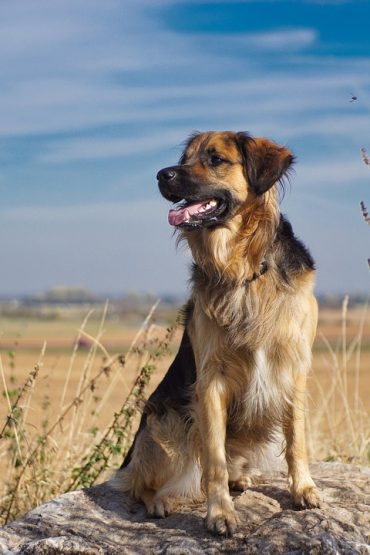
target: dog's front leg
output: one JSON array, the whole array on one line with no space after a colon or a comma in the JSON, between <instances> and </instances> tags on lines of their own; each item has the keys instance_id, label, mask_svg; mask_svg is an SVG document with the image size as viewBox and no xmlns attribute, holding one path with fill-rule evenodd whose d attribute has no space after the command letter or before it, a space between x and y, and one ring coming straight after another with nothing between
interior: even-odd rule
<instances>
[{"instance_id":1,"label":"dog's front leg","mask_svg":"<svg viewBox=\"0 0 370 555\"><path fill-rule=\"evenodd\" d=\"M286 458L288 466L289 476L294 505L299 509L320 507L320 494L311 477L307 460L305 434L305 398L306 376L304 372L297 374L295 381L295 390L293 396L293 401L289 409L289 415L284 427L286 442Z\"/></svg>"},{"instance_id":2,"label":"dog's front leg","mask_svg":"<svg viewBox=\"0 0 370 555\"><path fill-rule=\"evenodd\" d=\"M202 443L203 475L203 484L206 491L208 508L206 520L208 529L213 532L224 535L231 535L235 530L238 520L229 492L225 445L227 418L227 388L221 379L214 376L210 380L206 378L197 383L198 417Z\"/></svg>"}]
</instances>

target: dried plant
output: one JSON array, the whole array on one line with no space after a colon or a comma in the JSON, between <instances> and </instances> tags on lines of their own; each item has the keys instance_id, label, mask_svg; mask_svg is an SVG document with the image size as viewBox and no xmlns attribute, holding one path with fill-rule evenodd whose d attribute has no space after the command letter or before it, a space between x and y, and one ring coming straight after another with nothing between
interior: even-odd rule
<instances>
[{"instance_id":1,"label":"dried plant","mask_svg":"<svg viewBox=\"0 0 370 555\"><path fill-rule=\"evenodd\" d=\"M62 389L60 403L55 403L59 410L50 423L50 401L45 395L37 409L46 412L39 430L29 425L28 416L32 403L33 391L37 386L45 350L44 346L40 359L19 389L9 389L4 368L0 358L0 370L3 386L3 393L8 406L8 412L1 430L0 460L5 470L0 486L0 524L4 524L37 505L66 491L93 484L105 475L113 465L119 465L128 448L132 435L132 427L137 420L145 400L146 388L152 374L168 350L177 326L177 322L163 334L159 334L152 321L155 305L139 330L126 353L110 357L100 340L106 311L104 311L99 331L86 355L77 390L71 401L65 403L67 388L66 384ZM130 371L136 367L136 376L119 410L114 413L110 408L110 393L121 382L129 364ZM98 425L101 412L110 410L111 422L103 429ZM94 362L97 352L103 353L105 362L93 373ZM75 345L65 379L69 382L77 351ZM87 322L88 316L79 332L79 337L88 335L84 328ZM100 386L105 387L106 394L99 397L97 393Z\"/></svg>"},{"instance_id":2,"label":"dried plant","mask_svg":"<svg viewBox=\"0 0 370 555\"><path fill-rule=\"evenodd\" d=\"M9 388L7 384L16 357L9 357L7 373L0 360L0 371L8 413L1 428L0 461L4 470L0 484L0 523L5 524L30 509L66 491L88 486L106 479L113 468L117 468L128 449L146 397L149 380L157 368L160 377L168 367L168 352L177 328L177 322L163 331L153 324L154 306L126 352L112 357L105 348L101 340L105 311L96 337L92 337L85 329L88 318L84 321L77 337L89 338L92 344L79 371L81 378L71 399L71 373L76 362L76 346L65 374L69 386L61 386L58 401L52 404L59 408L52 419L49 414L50 402L46 396L41 400L41 409L46 414L37 430L29 425L28 416L35 408L34 392L39 386L43 370L44 346L39 360L19 389ZM325 340L327 347L328 370L331 374L329 390L317 383L321 398L317 408L308 419L311 458L335 459L365 463L369 462L369 414L361 399L360 393L362 389L360 364L365 315L362 319L357 337L348 343L346 331L348 298L343 305L341 349L336 350ZM112 392L122 386L126 387L123 403L116 411L111 408ZM94 364L94 358L99 351L104 358L104 364ZM355 376L354 394L348 386L350 374ZM111 414L105 426L101 425L101 415ZM135 376L129 384L125 380L128 373ZM98 396L99 388L105 391Z\"/></svg>"},{"instance_id":3,"label":"dried plant","mask_svg":"<svg viewBox=\"0 0 370 555\"><path fill-rule=\"evenodd\" d=\"M366 223L370 225L370 218L366 207L364 202L362 201L361 200L360 205L360 206L363 218ZM364 164L370 167L370 158L365 148L361 148L361 153ZM369 270L370 268L370 258L367 259Z\"/></svg>"},{"instance_id":4,"label":"dried plant","mask_svg":"<svg viewBox=\"0 0 370 555\"><path fill-rule=\"evenodd\" d=\"M370 218L366 207L363 201L361 201L360 204L361 209L363 217L365 222L370 225Z\"/></svg>"},{"instance_id":5,"label":"dried plant","mask_svg":"<svg viewBox=\"0 0 370 555\"><path fill-rule=\"evenodd\" d=\"M72 480L68 486L67 491L81 487L85 487L94 484L108 467L113 455L123 456L129 448L132 438L132 428L135 417L145 404L145 391L151 375L156 367L156 363L168 352L169 345L176 330L177 323L167 329L164 338L150 343L150 350L146 354L146 362L141 368L131 389L118 412L114 414L111 422L100 439L88 452L83 458L80 465L75 467L72 471ZM122 365L126 364L124 359Z\"/></svg>"},{"instance_id":6,"label":"dried plant","mask_svg":"<svg viewBox=\"0 0 370 555\"><path fill-rule=\"evenodd\" d=\"M365 148L361 148L361 153L364 164L370 167L370 158Z\"/></svg>"},{"instance_id":7,"label":"dried plant","mask_svg":"<svg viewBox=\"0 0 370 555\"><path fill-rule=\"evenodd\" d=\"M363 352L363 337L368 305L365 305L357 334L350 342L347 338L348 306L349 299L347 295L343 301L342 312L342 331L340 343L335 349L324 335L320 335L327 349L324 362L328 377L329 387L325 388L313 372L313 379L319 393L315 400L315 409L308 417L308 442L311 458L317 459L338 460L366 465L370 463L370 416L369 407L363 402L361 394L366 385L366 375L360 371L361 361L361 356ZM354 387L348 387L351 379Z\"/></svg>"}]
</instances>

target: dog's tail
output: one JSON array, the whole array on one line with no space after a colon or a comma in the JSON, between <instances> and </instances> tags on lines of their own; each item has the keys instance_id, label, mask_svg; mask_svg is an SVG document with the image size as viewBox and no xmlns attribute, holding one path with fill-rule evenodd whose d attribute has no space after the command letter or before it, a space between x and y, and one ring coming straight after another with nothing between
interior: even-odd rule
<instances>
[{"instance_id":1,"label":"dog's tail","mask_svg":"<svg viewBox=\"0 0 370 555\"><path fill-rule=\"evenodd\" d=\"M131 489L132 479L132 474L129 468L125 467L120 469L116 471L110 479L108 483L111 488L119 492L125 493L129 493Z\"/></svg>"}]
</instances>

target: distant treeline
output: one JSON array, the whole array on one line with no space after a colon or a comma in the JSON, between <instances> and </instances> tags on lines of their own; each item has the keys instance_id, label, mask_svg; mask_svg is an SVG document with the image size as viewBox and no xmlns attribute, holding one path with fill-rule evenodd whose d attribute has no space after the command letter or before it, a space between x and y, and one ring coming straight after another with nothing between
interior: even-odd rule
<instances>
[{"instance_id":1,"label":"distant treeline","mask_svg":"<svg viewBox=\"0 0 370 555\"><path fill-rule=\"evenodd\" d=\"M160 295L131 292L121 296L97 295L85 289L79 288L57 287L40 294L9 297L0 298L0 314L4 316L22 317L34 317L50 319L68 317L75 315L76 317L95 307L98 314L107 302L107 317L118 316L122 317L131 316L145 317L153 306L159 300L160 302L156 310L157 317L167 319L186 301L186 296L164 294ZM341 308L345 295L319 294L317 296L320 306L332 308ZM353 294L349 296L350 306L360 305L369 301L369 295L363 294Z\"/></svg>"}]
</instances>

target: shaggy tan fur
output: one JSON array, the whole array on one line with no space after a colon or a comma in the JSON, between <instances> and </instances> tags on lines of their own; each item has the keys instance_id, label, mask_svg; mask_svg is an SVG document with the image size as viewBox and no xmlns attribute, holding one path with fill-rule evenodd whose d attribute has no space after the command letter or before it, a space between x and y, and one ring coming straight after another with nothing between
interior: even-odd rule
<instances>
[{"instance_id":1,"label":"shaggy tan fur","mask_svg":"<svg viewBox=\"0 0 370 555\"><path fill-rule=\"evenodd\" d=\"M312 267L294 268L283 280L280 261L286 257L283 240L277 239L280 217L276 186L293 159L290 151L265 139L245 140L246 160L240 146L243 136L231 132L211 133L197 135L189 144L182 158L182 164L203 187L208 187L210 198L215 187L228 189L237 206L223 224L210 228L180 229L180 239L188 242L196 267L193 274L190 316L186 324L196 362L196 379L191 396L188 420L181 418L176 411L169 410L163 415L149 414L146 426L138 437L130 464L116 475L116 485L144 502L150 514L164 516L171 508L172 500L180 495L197 499L202 490L206 493L208 506L207 525L210 530L222 534L232 533L238 521L229 492L229 483L236 489L244 489L250 482L248 473L255 453L262 453L282 430L285 437L285 452L294 504L302 508L319 506L320 496L311 478L307 462L304 425L306 376L311 364L311 348L317 324L317 306L313 294L314 272ZM210 166L207 156L215 151L229 162L216 167ZM269 269L259 276L260 268L265 260ZM265 191L260 192L261 183L269 183Z\"/></svg>"}]
</instances>

